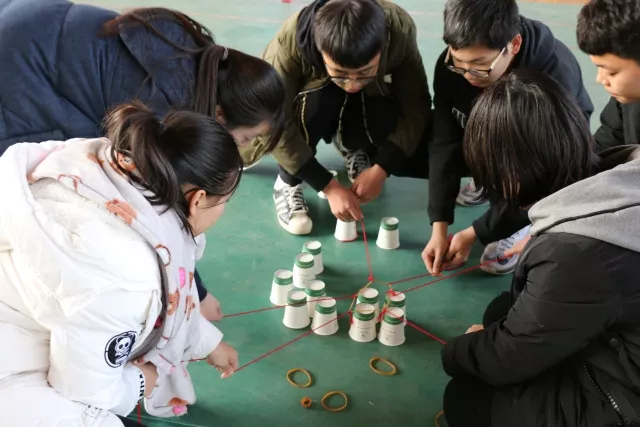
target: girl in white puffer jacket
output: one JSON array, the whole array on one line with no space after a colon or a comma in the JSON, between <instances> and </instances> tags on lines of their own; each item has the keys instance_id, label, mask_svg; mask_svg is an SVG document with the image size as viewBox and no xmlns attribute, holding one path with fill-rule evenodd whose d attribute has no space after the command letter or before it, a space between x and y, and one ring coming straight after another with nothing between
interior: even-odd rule
<instances>
[{"instance_id":1,"label":"girl in white puffer jacket","mask_svg":"<svg viewBox=\"0 0 640 427\"><path fill-rule=\"evenodd\" d=\"M160 122L141 103L119 106L106 121L107 138L18 144L10 147L0 159L0 335L4 344L0 357L0 411L3 427L68 426L122 427L121 417L129 414L144 396L146 411L157 416L182 415L196 399L187 368L188 361L205 358L226 377L237 368L237 352L222 341L222 333L201 315L193 275L196 259L201 255L204 243L203 232L215 224L238 184L243 163L233 137L211 118L191 112L173 112Z\"/></svg>"}]
</instances>

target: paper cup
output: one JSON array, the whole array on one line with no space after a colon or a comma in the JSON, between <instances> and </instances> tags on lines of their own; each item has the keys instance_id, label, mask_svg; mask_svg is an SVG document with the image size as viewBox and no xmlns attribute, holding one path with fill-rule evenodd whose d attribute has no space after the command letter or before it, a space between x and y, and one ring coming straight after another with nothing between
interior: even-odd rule
<instances>
[{"instance_id":1,"label":"paper cup","mask_svg":"<svg viewBox=\"0 0 640 427\"><path fill-rule=\"evenodd\" d=\"M312 254L314 258L315 274L317 275L323 273L322 243L318 241L309 241L304 244L302 249L303 253L308 253Z\"/></svg>"},{"instance_id":2,"label":"paper cup","mask_svg":"<svg viewBox=\"0 0 640 427\"><path fill-rule=\"evenodd\" d=\"M289 270L282 269L276 271L273 276L270 298L270 302L277 306L285 306L287 303L287 298L288 294L293 288L293 273Z\"/></svg>"},{"instance_id":3,"label":"paper cup","mask_svg":"<svg viewBox=\"0 0 640 427\"><path fill-rule=\"evenodd\" d=\"M387 307L392 308L396 307L402 309L404 313L404 319L406 322L406 297L404 293L399 292L395 292L392 294L387 294L386 303Z\"/></svg>"},{"instance_id":4,"label":"paper cup","mask_svg":"<svg viewBox=\"0 0 640 427\"><path fill-rule=\"evenodd\" d=\"M386 249L396 249L400 246L399 231L399 220L394 217L387 217L382 219L376 243L379 248Z\"/></svg>"},{"instance_id":5,"label":"paper cup","mask_svg":"<svg viewBox=\"0 0 640 427\"><path fill-rule=\"evenodd\" d=\"M337 179L338 175L338 172L334 170L329 170L333 177L333 179ZM322 191L317 193L319 197L323 199L327 199L326 195L325 195Z\"/></svg>"},{"instance_id":6,"label":"paper cup","mask_svg":"<svg viewBox=\"0 0 640 427\"><path fill-rule=\"evenodd\" d=\"M313 280L308 282L305 290L307 301L307 305L310 318L314 317L315 309L317 300L322 298L326 296L326 292L325 283L320 280Z\"/></svg>"},{"instance_id":7,"label":"paper cup","mask_svg":"<svg viewBox=\"0 0 640 427\"><path fill-rule=\"evenodd\" d=\"M402 345L405 341L405 334L404 311L396 307L388 308L387 311L383 317L378 338L381 343L387 346L397 346Z\"/></svg>"},{"instance_id":8,"label":"paper cup","mask_svg":"<svg viewBox=\"0 0 640 427\"><path fill-rule=\"evenodd\" d=\"M286 327L293 329L302 329L308 327L311 321L308 314L308 310L306 304L306 295L304 291L297 289L289 292L287 302L288 304L285 308L283 323Z\"/></svg>"},{"instance_id":9,"label":"paper cup","mask_svg":"<svg viewBox=\"0 0 640 427\"><path fill-rule=\"evenodd\" d=\"M336 333L339 327L337 317L336 300L331 298L326 298L316 303L312 324L312 329L314 329L314 333L318 335L331 335Z\"/></svg>"},{"instance_id":10,"label":"paper cup","mask_svg":"<svg viewBox=\"0 0 640 427\"><path fill-rule=\"evenodd\" d=\"M349 242L353 241L357 239L357 230L355 221L348 222L344 222L338 219L337 222L335 231L334 236L337 240L344 242Z\"/></svg>"},{"instance_id":11,"label":"paper cup","mask_svg":"<svg viewBox=\"0 0 640 427\"><path fill-rule=\"evenodd\" d=\"M349 336L355 341L360 342L370 342L376 339L376 312L374 306L370 304L362 303L355 306L352 321L349 332Z\"/></svg>"},{"instance_id":12,"label":"paper cup","mask_svg":"<svg viewBox=\"0 0 640 427\"><path fill-rule=\"evenodd\" d=\"M375 319L376 323L379 322L380 309L379 300L379 292L374 288L365 288L360 291L358 295L357 302L358 304L361 303L371 304L375 309Z\"/></svg>"},{"instance_id":13,"label":"paper cup","mask_svg":"<svg viewBox=\"0 0 640 427\"><path fill-rule=\"evenodd\" d=\"M297 254L293 269L293 286L297 288L306 288L306 283L312 280L315 280L315 276L314 255L307 253L302 253L298 255Z\"/></svg>"}]
</instances>

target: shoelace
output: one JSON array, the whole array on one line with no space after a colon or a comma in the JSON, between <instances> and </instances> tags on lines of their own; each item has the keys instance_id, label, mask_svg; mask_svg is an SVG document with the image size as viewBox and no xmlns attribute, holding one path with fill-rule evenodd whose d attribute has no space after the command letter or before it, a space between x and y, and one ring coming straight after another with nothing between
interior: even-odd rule
<instances>
[{"instance_id":1,"label":"shoelace","mask_svg":"<svg viewBox=\"0 0 640 427\"><path fill-rule=\"evenodd\" d=\"M358 173L370 166L370 160L368 155L362 150L357 150L357 151L349 153L345 156L346 158L346 164L348 169L350 173L356 172Z\"/></svg>"},{"instance_id":2,"label":"shoelace","mask_svg":"<svg viewBox=\"0 0 640 427\"><path fill-rule=\"evenodd\" d=\"M285 189L285 193L288 198L291 213L306 213L308 209L306 203L304 199L302 189L300 184L290 189Z\"/></svg>"}]
</instances>

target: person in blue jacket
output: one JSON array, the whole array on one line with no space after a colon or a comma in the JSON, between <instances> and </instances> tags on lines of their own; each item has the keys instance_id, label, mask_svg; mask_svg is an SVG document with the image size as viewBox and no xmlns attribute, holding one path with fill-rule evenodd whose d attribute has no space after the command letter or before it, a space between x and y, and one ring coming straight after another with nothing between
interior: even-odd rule
<instances>
[{"instance_id":1,"label":"person in blue jacket","mask_svg":"<svg viewBox=\"0 0 640 427\"><path fill-rule=\"evenodd\" d=\"M283 108L285 94L282 81L273 67L261 59L216 44L209 29L182 13L162 8L143 8L121 14L97 7L63 0L0 0L0 156L11 144L83 137L89 138L103 136L102 122L109 111L120 104L137 99L143 102L159 117L164 117L171 109L185 109L215 117L233 136L240 146L263 134L271 135L268 142L272 147L279 140L284 123ZM218 303L206 290L196 271L196 277L203 313L209 320L218 320L223 316Z\"/></svg>"}]
</instances>

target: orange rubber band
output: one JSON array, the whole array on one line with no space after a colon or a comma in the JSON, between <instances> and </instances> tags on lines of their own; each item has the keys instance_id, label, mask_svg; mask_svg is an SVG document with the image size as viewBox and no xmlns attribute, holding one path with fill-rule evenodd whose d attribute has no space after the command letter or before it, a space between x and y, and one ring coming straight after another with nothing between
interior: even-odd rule
<instances>
[{"instance_id":1,"label":"orange rubber band","mask_svg":"<svg viewBox=\"0 0 640 427\"><path fill-rule=\"evenodd\" d=\"M371 369L377 374L384 376L392 376L396 374L397 372L397 367L392 363L386 359L378 357L373 357L372 359L371 357L369 364ZM387 365L391 368L391 371L383 371L378 369L373 365L377 362L381 362Z\"/></svg>"},{"instance_id":2,"label":"orange rubber band","mask_svg":"<svg viewBox=\"0 0 640 427\"><path fill-rule=\"evenodd\" d=\"M307 397L303 397L300 402L301 406L304 408L309 408L312 406L312 402L311 398Z\"/></svg>"},{"instance_id":3,"label":"orange rubber band","mask_svg":"<svg viewBox=\"0 0 640 427\"><path fill-rule=\"evenodd\" d=\"M346 394L340 391L333 391L326 393L323 397L321 403L324 409L330 412L340 412L347 408L348 404L348 398ZM343 397L345 401L345 402L342 406L338 407L330 407L324 402L330 397L334 395L339 395Z\"/></svg>"},{"instance_id":4,"label":"orange rubber band","mask_svg":"<svg viewBox=\"0 0 640 427\"><path fill-rule=\"evenodd\" d=\"M299 368L295 368L290 370L289 370L286 375L287 380L292 386L300 388L307 388L311 386L312 384L312 378L310 372L305 369ZM291 375L295 373L296 372L300 372L304 374L308 377L308 382L303 384L299 384L295 382L291 379Z\"/></svg>"}]
</instances>

